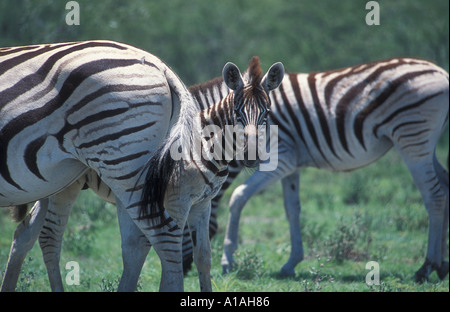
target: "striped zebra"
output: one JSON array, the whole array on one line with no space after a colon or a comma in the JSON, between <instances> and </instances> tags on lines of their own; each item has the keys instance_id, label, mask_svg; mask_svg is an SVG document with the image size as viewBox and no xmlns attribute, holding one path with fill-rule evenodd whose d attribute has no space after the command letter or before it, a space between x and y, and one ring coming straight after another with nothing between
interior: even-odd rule
<instances>
[{"instance_id":1,"label":"striped zebra","mask_svg":"<svg viewBox=\"0 0 450 312\"><path fill-rule=\"evenodd\" d=\"M279 88L270 94L272 105L267 124L276 124L279 128L278 167L273 171L257 171L243 184L235 189L229 203L230 213L225 237L222 263L224 274L232 268L234 253L238 245L238 229L240 214L247 201L255 194L281 180L285 210L290 225L291 255L279 273L285 276L293 276L295 267L304 257L300 228L300 209L299 186L300 168L313 167L337 171L350 171L367 165L382 157L392 146L398 151L411 173L424 201L429 217L429 242L425 263L415 274L416 281L425 281L433 270L437 271L439 278L443 279L448 273L448 262L443 259L447 253L449 192L448 173L438 162L435 156L436 143L448 122L449 99L448 94L448 72L425 60L408 58L395 58L324 72L287 74ZM238 160L229 164L229 175L220 192L212 201L210 228L210 237L214 236L217 230L216 218L219 200L242 169L242 165ZM190 268L192 244L184 231L183 257L185 272ZM221 87L222 81L216 81L210 92Z\"/></svg>"},{"instance_id":2,"label":"striped zebra","mask_svg":"<svg viewBox=\"0 0 450 312\"><path fill-rule=\"evenodd\" d=\"M219 189L227 174L227 162L197 158L187 151L194 138L193 119L198 115L202 125L240 125L245 129L245 142L257 139L255 133L247 132L248 124L254 127L265 123L269 102L268 93L279 85L284 74L282 63L274 64L263 78L259 65L250 71L249 81L244 82L238 68L232 62L225 65L223 73L224 81L233 92L211 108L199 112L181 82L167 66L153 56L131 47L111 42L87 42L4 49L5 54L11 56L1 63L6 68L5 72L25 63L29 66L29 57L49 59L53 62L33 66L7 88L13 100L20 96L14 87L20 84L23 93L30 82L35 87L33 77L44 85L46 76L56 67L48 87L29 94L36 103L28 109L39 114L27 114L35 121L25 126L33 128L37 138L28 143L16 127L24 109L5 106L5 112L1 114L2 153L7 156L13 148L9 141L21 143L25 162L29 170L11 175L11 163L17 162L11 157L1 162L1 178L11 186L0 190L0 205L20 204L42 198L33 208L19 234L43 224L43 220L65 227L64 220L44 217L51 207L64 207L68 212L84 182L76 180L91 168L112 191L120 219L126 219L128 228L138 229L144 233L159 255L162 265L161 290L183 290L181 258L181 228L188 221L195 247L194 253L200 281L201 290L212 290L209 276L210 264L210 250L207 232L211 199ZM133 83L154 81L142 69L124 74L124 68L135 64L162 72L168 82L159 84L155 99L136 93L118 96L110 93L152 89L139 85L127 85L123 79L133 80ZM165 136L170 129L170 135L147 163L142 158L150 153L147 149L161 133ZM164 112L152 111L147 107L164 106L166 97L171 91L178 97L179 103L169 103L171 110ZM126 104L126 109L110 107L102 112L84 108L89 105L104 106L115 101ZM147 124L127 129L120 129L123 122L134 117L133 127L145 116ZM115 165L130 161L134 163L133 171L121 172ZM183 158L176 160L172 158L173 145L181 144L174 150L185 149ZM40 241L44 242L57 233L44 229L40 235ZM165 131L143 131L169 120ZM68 170L75 166L65 178L55 176L54 168ZM88 66L99 61L95 56L100 53L107 58L93 70ZM26 178L31 179L35 177L45 182L48 189L36 183L27 183ZM120 115L122 120L107 122L100 118ZM82 97L80 85L86 80L90 80L83 91L89 95ZM58 85L53 98L41 99ZM56 116L61 116L63 121L59 128L54 125ZM127 141L121 143L118 139L139 133L139 137L127 137ZM147 102L132 103L130 99L136 97ZM27 194L26 199L17 195L17 190ZM133 107L142 109L126 116ZM174 127L171 119L181 115ZM109 134L103 136L97 132L107 129ZM149 123L150 115L157 115L157 119ZM90 48L88 56L79 52ZM39 133L39 121L44 125ZM212 137L202 137L204 143ZM4 279L2 289L8 289ZM16 182L21 175L24 181ZM120 67L122 72L112 72ZM109 74L95 76L105 71ZM104 154L115 158L103 158ZM88 137L93 132L98 136ZM107 148L101 145L108 141ZM32 70L39 70L37 76ZM106 93L109 97L100 99ZM167 93L163 92L168 83ZM38 191L30 191L34 186ZM38 233L31 231L37 238ZM121 224L122 231L126 228Z\"/></svg>"},{"instance_id":3,"label":"striped zebra","mask_svg":"<svg viewBox=\"0 0 450 312\"><path fill-rule=\"evenodd\" d=\"M194 103L186 88L173 71L157 57L133 47L109 41L88 41L84 42L37 45L20 47L4 48L0 50L0 159L0 206L18 205L46 198L49 206L59 199L57 193L65 189L85 173L87 169L92 168L112 190L117 204L135 218L137 214L132 207L140 202L141 191L136 187L141 170L154 151L162 144L170 129L176 123L182 107L194 107ZM176 224L170 223L157 230L144 230L153 242L163 263L172 256L164 251L164 244L157 245ZM182 289L181 285L170 285L176 277L168 275L161 278L161 290ZM42 222L44 213L38 214L45 205L36 205L29 220ZM161 238L155 237L156 232L161 234ZM142 221L140 227L148 226Z\"/></svg>"},{"instance_id":4,"label":"striped zebra","mask_svg":"<svg viewBox=\"0 0 450 312\"><path fill-rule=\"evenodd\" d=\"M22 264L27 254L34 245L38 238L47 270L50 284L52 290L57 292L64 291L59 265L61 247L63 234L68 221L69 214L80 190L90 188L105 201L110 203L115 204L115 197L111 190L99 177L93 169L89 169L85 174L71 185L53 196L37 201L27 216L27 205L15 206L12 210L12 217L15 222L21 222L15 231L10 253L2 284L1 291L14 291L16 287ZM140 235L132 239L143 240L144 245L149 248L148 238L140 231ZM130 220L129 216L125 216Z\"/></svg>"},{"instance_id":5,"label":"striped zebra","mask_svg":"<svg viewBox=\"0 0 450 312\"><path fill-rule=\"evenodd\" d=\"M304 257L300 228L299 169L307 166L337 171L349 171L365 166L375 161L393 147L399 153L409 170L422 196L429 218L429 229L428 246L425 263L415 274L416 282L426 280L432 271L436 270L441 280L448 274L448 262L443 259L447 254L447 247L449 211L449 190L448 173L438 162L435 155L435 149L441 134L448 122L449 98L449 86L448 73L428 61L409 58L395 58L331 71L302 74L293 73L286 75L280 87L271 94L272 106L269 122L277 124L280 130L279 136L278 167L273 171L257 171L243 184L235 189L229 203L230 213L224 243L222 265L225 273L232 267L233 254L238 244L238 228L241 211L250 197L281 179L285 209L290 226L292 248L290 258L280 271L284 275L295 275L294 268Z\"/></svg>"}]
</instances>

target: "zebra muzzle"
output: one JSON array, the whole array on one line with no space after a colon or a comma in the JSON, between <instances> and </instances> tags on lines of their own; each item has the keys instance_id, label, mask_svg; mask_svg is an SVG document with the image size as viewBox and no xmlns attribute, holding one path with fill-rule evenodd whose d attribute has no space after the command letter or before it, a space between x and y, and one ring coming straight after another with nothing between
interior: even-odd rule
<instances>
[{"instance_id":1,"label":"zebra muzzle","mask_svg":"<svg viewBox=\"0 0 450 312\"><path fill-rule=\"evenodd\" d=\"M253 167L257 166L259 162L257 154L258 154L258 131L256 126L252 125L247 125L244 130L244 140L245 144L244 153L244 158L243 162L244 166L249 167Z\"/></svg>"}]
</instances>

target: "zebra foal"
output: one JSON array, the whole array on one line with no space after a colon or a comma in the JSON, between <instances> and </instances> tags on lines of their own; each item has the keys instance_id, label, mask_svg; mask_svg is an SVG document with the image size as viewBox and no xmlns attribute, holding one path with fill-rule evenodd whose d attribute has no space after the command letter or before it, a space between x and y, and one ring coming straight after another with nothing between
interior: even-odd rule
<instances>
[{"instance_id":1,"label":"zebra foal","mask_svg":"<svg viewBox=\"0 0 450 312\"><path fill-rule=\"evenodd\" d=\"M179 228L185 224L188 215L188 222L193 230L193 239L199 247L196 252L196 261L202 290L211 290L209 275L209 241L203 233L207 231L209 215L209 201L219 188L227 173L226 162L205 161L201 158L192 158L192 154L185 154L183 161L175 162L170 153L172 145L180 141L187 150L192 140L192 119L197 113L193 106L183 105L181 110L179 122L172 129L170 136L141 172L149 168L145 182L128 189L130 198L140 192L142 197L125 208L116 194L114 199L118 208L119 220L126 220L121 222L122 236L128 239L142 239L142 231L147 234L142 241L149 240L156 250L161 259L163 270L160 289L182 290L181 253L179 259L176 255L181 252ZM230 63L224 67L224 76L228 86L235 91L208 111L199 113L202 125L219 123L221 127L228 123L234 124L239 123L244 127L248 124L255 126L256 121L264 123L266 118L260 118L260 113L268 110L268 93L279 85L284 72L281 64L273 65L267 75L263 77L258 66L250 76L250 85L245 84L236 66ZM45 218L45 222L64 228L68 214L77 194L86 181L84 179L89 175L97 177L98 172L90 170L87 176L80 179L59 193L37 203L27 221L35 219L42 220L46 212L56 210L50 208L63 207L64 213L59 216L64 221L58 225L50 217ZM124 252L124 275L118 288L125 291L130 282L126 277L127 260L125 255L136 261L132 254ZM62 233L56 233L49 228L47 234L45 227L40 236L41 246L48 245L47 240ZM12 283L5 283L6 275L1 290L13 290ZM35 223L24 224L27 231L40 226ZM52 281L51 272L57 271L53 278L61 280L58 270L49 270L49 277ZM53 269L59 260L59 250L53 262ZM165 189L170 182L171 186L167 189L173 192L166 195ZM190 182L199 181L195 184L180 183L185 179ZM177 177L172 178L172 170L178 171ZM165 233L160 230L165 227L169 228ZM173 198L164 202L165 197ZM134 271L127 275L137 275ZM170 211L169 216L163 209ZM60 243L53 249L59 249ZM152 237L152 230L156 237ZM252 135L247 133L246 138ZM35 237L39 234L34 231ZM236 119L235 112L239 115ZM19 235L23 232L20 228ZM149 211L146 206L150 205Z\"/></svg>"}]
</instances>

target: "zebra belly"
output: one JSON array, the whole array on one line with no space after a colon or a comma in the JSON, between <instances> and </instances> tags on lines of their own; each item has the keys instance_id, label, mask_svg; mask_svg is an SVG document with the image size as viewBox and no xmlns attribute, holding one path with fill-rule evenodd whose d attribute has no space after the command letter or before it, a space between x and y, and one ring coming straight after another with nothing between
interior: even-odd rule
<instances>
[{"instance_id":1,"label":"zebra belly","mask_svg":"<svg viewBox=\"0 0 450 312\"><path fill-rule=\"evenodd\" d=\"M337 154L338 157L331 157L331 154L327 154L329 155L326 162L322 160L318 155L316 158L316 163L312 166L322 169L327 169L333 171L350 171L367 166L380 158L388 152L393 146L392 141L385 137L382 137L367 143L365 150L359 146L353 149L351 155L344 152Z\"/></svg>"},{"instance_id":2,"label":"zebra belly","mask_svg":"<svg viewBox=\"0 0 450 312\"><path fill-rule=\"evenodd\" d=\"M78 179L87 169L85 165L68 154L61 151L55 138L49 136L40 147L38 152L33 156L26 152L32 148L28 146L21 147L26 143L22 142L9 150L8 164L10 176L8 180L0 176L0 206L5 206L23 204L31 202L53 195Z\"/></svg>"}]
</instances>

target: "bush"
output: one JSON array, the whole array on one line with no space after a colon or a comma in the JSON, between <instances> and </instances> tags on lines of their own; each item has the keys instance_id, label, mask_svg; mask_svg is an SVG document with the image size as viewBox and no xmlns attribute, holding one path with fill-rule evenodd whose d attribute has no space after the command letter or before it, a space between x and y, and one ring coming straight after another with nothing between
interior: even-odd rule
<instances>
[{"instance_id":1,"label":"bush","mask_svg":"<svg viewBox=\"0 0 450 312\"><path fill-rule=\"evenodd\" d=\"M236 274L238 278L245 280L252 280L258 277L262 277L265 273L263 260L257 254L254 250L245 250L241 252L236 252L235 262Z\"/></svg>"},{"instance_id":2,"label":"bush","mask_svg":"<svg viewBox=\"0 0 450 312\"><path fill-rule=\"evenodd\" d=\"M324 247L328 256L339 263L346 259L352 259L356 260L368 257L368 250L371 240L368 230L368 224L360 214L356 213L352 218L350 224L347 224L341 217L336 229L328 238L325 242ZM359 242L365 244L365 250L356 249Z\"/></svg>"}]
</instances>

